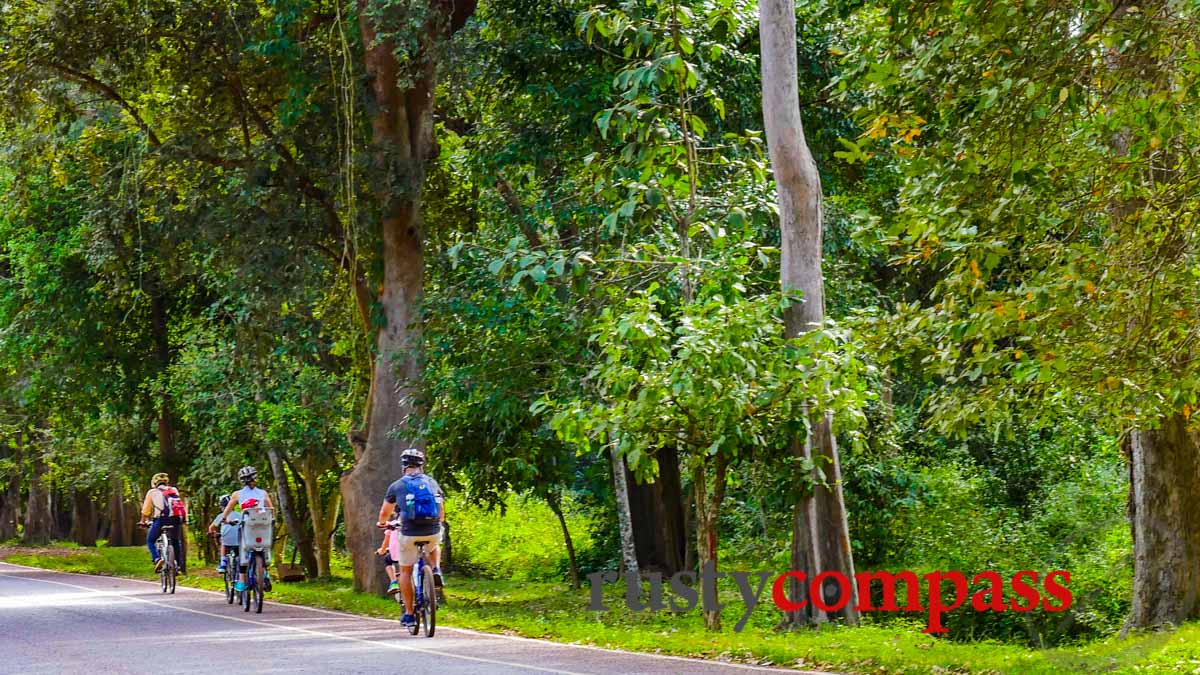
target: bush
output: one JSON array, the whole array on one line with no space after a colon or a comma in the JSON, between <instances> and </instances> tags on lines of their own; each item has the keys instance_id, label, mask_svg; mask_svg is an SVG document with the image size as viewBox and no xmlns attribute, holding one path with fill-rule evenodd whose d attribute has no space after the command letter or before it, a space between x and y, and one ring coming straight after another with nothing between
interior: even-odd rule
<instances>
[{"instance_id":1,"label":"bush","mask_svg":"<svg viewBox=\"0 0 1200 675\"><path fill-rule=\"evenodd\" d=\"M1031 500L1028 518L1017 508L1004 504L1001 482L968 465L938 467L923 474L929 492L919 505L904 512L896 529L905 555L898 568L911 569L919 575L935 570L958 570L969 577L983 570L995 570L1007 581L1019 570L1032 570L1043 574L1057 569L1071 572L1072 608L1066 612L977 612L967 607L946 615L951 640L994 639L1026 642L1034 646L1047 646L1117 631L1128 608L1132 580L1128 557L1132 547L1125 518L1125 485L1119 457L1097 457L1064 473L1060 482L1046 486Z\"/></svg>"},{"instance_id":2,"label":"bush","mask_svg":"<svg viewBox=\"0 0 1200 675\"><path fill-rule=\"evenodd\" d=\"M452 521L453 545L457 561L487 577L527 581L561 580L567 576L568 556L558 518L541 499L512 494L503 501L503 509L490 510L482 506L468 505L449 514L448 519ZM578 557L586 557L593 545L593 533L596 518L568 497L564 499L563 509Z\"/></svg>"}]
</instances>

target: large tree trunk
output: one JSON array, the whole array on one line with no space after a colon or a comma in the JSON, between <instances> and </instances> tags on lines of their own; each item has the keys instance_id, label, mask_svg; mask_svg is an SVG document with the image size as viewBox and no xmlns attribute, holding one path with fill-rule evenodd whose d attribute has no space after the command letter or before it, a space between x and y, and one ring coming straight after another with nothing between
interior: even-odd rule
<instances>
[{"instance_id":1,"label":"large tree trunk","mask_svg":"<svg viewBox=\"0 0 1200 675\"><path fill-rule=\"evenodd\" d=\"M782 241L781 284L784 291L801 291L804 300L788 308L785 317L787 337L796 337L819 326L824 318L822 255L822 219L821 186L816 164L806 143L799 107L794 0L762 0L759 5L764 126L778 193ZM811 419L807 438L794 444L795 453L811 459L823 470L827 482L801 495L796 507L792 549L792 566L813 576L826 571L839 571L852 579L854 571L837 449L830 415ZM827 619L809 602L805 611L787 617L794 625ZM852 599L840 613L849 623L857 623L856 601Z\"/></svg>"},{"instance_id":2,"label":"large tree trunk","mask_svg":"<svg viewBox=\"0 0 1200 675\"><path fill-rule=\"evenodd\" d=\"M402 474L398 455L405 446L423 447L423 441L410 436L410 418L418 411L417 386L420 373L420 328L417 310L423 287L423 232L420 209L426 162L435 155L433 109L436 84L435 42L454 33L474 11L474 1L430 0L428 16L415 58L398 61L393 40L381 37L369 0L359 0L359 21L368 74L374 98L371 120L376 167L383 178L378 196L383 207L382 238L383 285L380 303L385 325L378 330L365 444L357 453L355 468L341 479L347 543L353 561L355 590L385 594L388 577L374 555L381 536L374 526L387 486Z\"/></svg>"},{"instance_id":3,"label":"large tree trunk","mask_svg":"<svg viewBox=\"0 0 1200 675\"><path fill-rule=\"evenodd\" d=\"M92 547L96 546L98 523L96 510L91 496L85 489L73 488L73 512L71 536L74 542L81 546Z\"/></svg>"},{"instance_id":4,"label":"large tree trunk","mask_svg":"<svg viewBox=\"0 0 1200 675\"><path fill-rule=\"evenodd\" d=\"M47 466L39 453L33 452L32 469L29 480L29 488L22 543L26 545L44 545L50 542L54 528L54 520L51 504L51 490L46 480Z\"/></svg>"},{"instance_id":5,"label":"large tree trunk","mask_svg":"<svg viewBox=\"0 0 1200 675\"><path fill-rule=\"evenodd\" d=\"M1134 584L1131 610L1123 631L1179 624L1189 619L1200 617L1200 431L1188 430L1187 420L1180 414L1162 421L1157 429L1132 431L1129 440L1130 488L1129 512L1134 544Z\"/></svg>"},{"instance_id":6,"label":"large tree trunk","mask_svg":"<svg viewBox=\"0 0 1200 675\"><path fill-rule=\"evenodd\" d=\"M666 447L658 450L656 457L659 467L659 474L652 483L638 483L631 472L627 472L626 480L629 487L630 510L640 516L633 521L634 538L639 568L644 571L655 571L670 576L684 569L688 543L678 457L675 447Z\"/></svg>"},{"instance_id":7,"label":"large tree trunk","mask_svg":"<svg viewBox=\"0 0 1200 675\"><path fill-rule=\"evenodd\" d=\"M267 452L274 479L276 483L276 496L278 500L279 509L283 514L286 527L297 550L306 574L310 578L316 577L318 571L316 558L313 550L312 539L301 521L300 513L293 498L289 481L281 456L273 445L268 444Z\"/></svg>"}]
</instances>

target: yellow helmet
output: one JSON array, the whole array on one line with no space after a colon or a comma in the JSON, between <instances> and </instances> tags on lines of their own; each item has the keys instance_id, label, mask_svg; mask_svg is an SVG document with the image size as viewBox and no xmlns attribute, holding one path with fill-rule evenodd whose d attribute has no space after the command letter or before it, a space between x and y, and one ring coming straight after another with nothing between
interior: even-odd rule
<instances>
[{"instance_id":1,"label":"yellow helmet","mask_svg":"<svg viewBox=\"0 0 1200 675\"><path fill-rule=\"evenodd\" d=\"M167 484L169 483L169 478L168 474L160 472L154 475L152 479L152 488L157 487L160 485Z\"/></svg>"}]
</instances>

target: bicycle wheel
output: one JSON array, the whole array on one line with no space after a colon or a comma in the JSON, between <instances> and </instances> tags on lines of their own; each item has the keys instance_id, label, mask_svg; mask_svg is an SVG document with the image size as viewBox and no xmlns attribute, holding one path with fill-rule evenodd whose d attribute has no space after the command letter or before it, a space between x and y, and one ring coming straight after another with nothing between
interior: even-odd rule
<instances>
[{"instance_id":1,"label":"bicycle wheel","mask_svg":"<svg viewBox=\"0 0 1200 675\"><path fill-rule=\"evenodd\" d=\"M245 589L242 593L242 604L245 612L249 612L252 603L253 593L253 589L256 583L254 576L254 560L252 554L251 559L248 563L247 568Z\"/></svg>"},{"instance_id":2,"label":"bicycle wheel","mask_svg":"<svg viewBox=\"0 0 1200 675\"><path fill-rule=\"evenodd\" d=\"M434 577L431 571L425 571L422 575L422 591L424 598L422 609L422 620L424 624L425 635L429 638L433 637L436 627L436 621L437 601Z\"/></svg>"},{"instance_id":3,"label":"bicycle wheel","mask_svg":"<svg viewBox=\"0 0 1200 675\"><path fill-rule=\"evenodd\" d=\"M167 584L166 592L174 595L176 588L176 579L178 568L173 547L168 544L167 551L167 562L164 566L165 580Z\"/></svg>"},{"instance_id":4,"label":"bicycle wheel","mask_svg":"<svg viewBox=\"0 0 1200 675\"><path fill-rule=\"evenodd\" d=\"M226 567L223 577L227 602L229 604L233 604L235 598L234 575L234 569L236 569L236 565L231 563L230 557L226 556L224 559Z\"/></svg>"},{"instance_id":5,"label":"bicycle wheel","mask_svg":"<svg viewBox=\"0 0 1200 675\"><path fill-rule=\"evenodd\" d=\"M255 575L254 598L256 613L262 613L264 598L264 580L266 572L264 555L255 557L255 566L256 570Z\"/></svg>"},{"instance_id":6,"label":"bicycle wheel","mask_svg":"<svg viewBox=\"0 0 1200 675\"><path fill-rule=\"evenodd\" d=\"M419 568L414 568L410 582L414 586L413 590L414 600L414 612L413 610L414 623L408 627L409 633L414 636L419 634L420 629L421 613L421 599L417 590L421 572ZM403 594L397 594L398 597ZM404 611L402 603L402 612Z\"/></svg>"},{"instance_id":7,"label":"bicycle wheel","mask_svg":"<svg viewBox=\"0 0 1200 675\"><path fill-rule=\"evenodd\" d=\"M159 560L163 561L162 568L159 573L161 589L163 593L166 593L168 589L168 581L167 577L168 565L167 551L164 551L161 538L156 544L159 555Z\"/></svg>"}]
</instances>

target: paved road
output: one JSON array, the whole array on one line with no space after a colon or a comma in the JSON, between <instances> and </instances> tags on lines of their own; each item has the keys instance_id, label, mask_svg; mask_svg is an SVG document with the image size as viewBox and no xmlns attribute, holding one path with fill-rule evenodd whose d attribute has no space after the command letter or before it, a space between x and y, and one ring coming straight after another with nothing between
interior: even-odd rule
<instances>
[{"instance_id":1,"label":"paved road","mask_svg":"<svg viewBox=\"0 0 1200 675\"><path fill-rule=\"evenodd\" d=\"M36 674L41 673L188 673L201 671L251 673L433 673L664 673L696 674L770 672L802 672L597 649L439 627L433 640L401 633L396 622L268 602L262 615L245 613L225 603L221 594L180 587L175 596L163 596L156 584L130 580L62 573L0 563L0 673Z\"/></svg>"}]
</instances>

